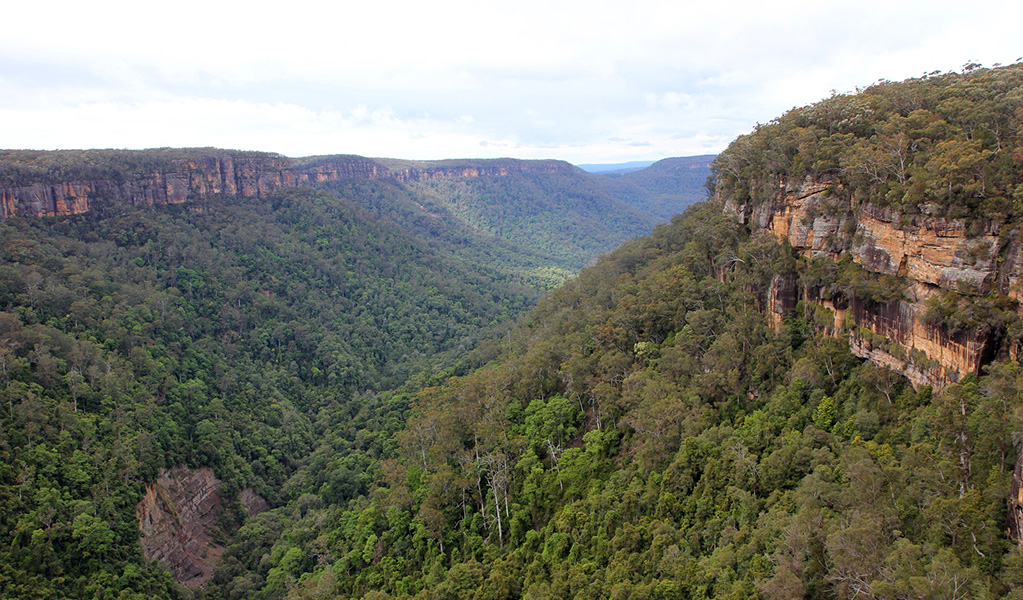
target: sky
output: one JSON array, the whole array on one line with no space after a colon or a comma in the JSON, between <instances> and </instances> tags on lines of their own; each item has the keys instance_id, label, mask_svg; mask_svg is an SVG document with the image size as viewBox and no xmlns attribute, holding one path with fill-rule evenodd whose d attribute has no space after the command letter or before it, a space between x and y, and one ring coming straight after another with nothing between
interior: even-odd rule
<instances>
[{"instance_id":1,"label":"sky","mask_svg":"<svg viewBox=\"0 0 1023 600\"><path fill-rule=\"evenodd\" d=\"M0 57L0 148L52 149L89 148L213 147L276 152L292 157L331 154L418 159L515 157L560 159L575 163L610 163L718 153L735 137L792 109L884 79L896 81L936 71L959 71L966 63L1011 64L1023 57L1023 1L878 0L838 1L627 0L407 1L176 1L172 3L36 0L6 3Z\"/></svg>"}]
</instances>

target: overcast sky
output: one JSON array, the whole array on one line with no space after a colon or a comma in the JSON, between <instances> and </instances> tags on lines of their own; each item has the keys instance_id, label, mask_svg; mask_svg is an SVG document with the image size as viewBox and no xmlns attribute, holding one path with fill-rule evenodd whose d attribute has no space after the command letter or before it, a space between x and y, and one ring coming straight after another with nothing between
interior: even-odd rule
<instances>
[{"instance_id":1,"label":"overcast sky","mask_svg":"<svg viewBox=\"0 0 1023 600\"><path fill-rule=\"evenodd\" d=\"M178 0L170 2L5 2L0 52L0 148L129 148L202 146L271 151L293 156L337 153L420 159L479 157L557 158L576 163L619 162L720 152L735 137L789 109L884 79L899 80L933 71L959 70L967 62L1010 64L1023 56L1023 1L859 0L855 2L803 1L684 1L434 0L379 2L233 2Z\"/></svg>"}]
</instances>

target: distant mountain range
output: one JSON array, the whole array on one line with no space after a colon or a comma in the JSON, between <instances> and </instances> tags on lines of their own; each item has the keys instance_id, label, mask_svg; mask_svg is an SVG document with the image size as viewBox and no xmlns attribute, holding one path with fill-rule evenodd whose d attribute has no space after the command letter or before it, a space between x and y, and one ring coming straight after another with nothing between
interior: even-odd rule
<instances>
[{"instance_id":1,"label":"distant mountain range","mask_svg":"<svg viewBox=\"0 0 1023 600\"><path fill-rule=\"evenodd\" d=\"M584 170L591 173L612 174L624 173L641 170L653 165L656 161L629 161L631 162L615 163L583 164L575 165Z\"/></svg>"},{"instance_id":2,"label":"distant mountain range","mask_svg":"<svg viewBox=\"0 0 1023 600\"><path fill-rule=\"evenodd\" d=\"M0 219L17 215L60 216L125 205L193 203L220 195L263 197L296 186L343 184L373 180L389 181L425 195L481 231L533 247L576 246L564 267L574 269L629 238L646 233L655 222L667 220L706 195L705 186L713 156L670 158L653 163L637 162L576 167L557 160L473 159L418 161L335 155L291 159L280 154L201 148L145 150L0 151ZM622 228L595 235L596 246L574 238L577 232L590 229L593 219L622 221ZM556 231L557 223L572 223L571 227ZM573 222L572 211L580 212L581 221Z\"/></svg>"}]
</instances>

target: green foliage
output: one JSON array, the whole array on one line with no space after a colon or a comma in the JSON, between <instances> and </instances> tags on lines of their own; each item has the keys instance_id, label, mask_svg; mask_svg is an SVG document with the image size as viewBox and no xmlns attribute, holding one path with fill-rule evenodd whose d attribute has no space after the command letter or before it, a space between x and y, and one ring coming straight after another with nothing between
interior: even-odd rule
<instances>
[{"instance_id":1,"label":"green foliage","mask_svg":"<svg viewBox=\"0 0 1023 600\"><path fill-rule=\"evenodd\" d=\"M933 296L924 303L926 308L923 318L924 322L934 327L940 327L951 335L973 332L979 335L986 335L993 331L1003 331L1018 320L1014 302L1003 294L993 292L984 296L963 296L954 292L944 291Z\"/></svg>"},{"instance_id":2,"label":"green foliage","mask_svg":"<svg viewBox=\"0 0 1023 600\"><path fill-rule=\"evenodd\" d=\"M825 395L814 410L812 417L814 426L825 431L829 430L837 417L837 410L831 398Z\"/></svg>"},{"instance_id":3,"label":"green foliage","mask_svg":"<svg viewBox=\"0 0 1023 600\"><path fill-rule=\"evenodd\" d=\"M474 364L468 348L534 303L539 294L501 265L520 265L523 259L508 248L492 250L501 259L478 265L471 252L424 228L399 224L381 210L329 192L300 189L263 199L222 198L195 212L179 207L109 209L64 220L11 220L0 224L0 463L0 528L4 594L33 588L46 597L141 593L151 598L179 595L168 574L141 559L135 507L145 487L162 469L182 464L213 467L230 491L252 486L275 507L302 502L339 507L366 493L381 472L380 458L395 453L394 434L401 428L409 398L399 385L454 374ZM304 537L277 551L254 526L239 532L240 543L265 552L224 562L238 571L214 588L239 595L261 588L284 590L319 563ZM229 532L245 517L236 507L224 519ZM303 517L279 525L278 533ZM531 256L532 264L550 264Z\"/></svg>"},{"instance_id":4,"label":"green foliage","mask_svg":"<svg viewBox=\"0 0 1023 600\"><path fill-rule=\"evenodd\" d=\"M785 248L746 234L718 214L719 206L702 205L644 239L626 245L560 289L518 325L498 360L476 372L420 392L401 440L402 456L385 484L321 529L333 540L329 548L334 595L356 598L372 591L405 598L648 597L855 598L866 585L879 597L983 597L1003 595L1011 588L1011 550L1002 536L1005 485L1011 474L1011 432L1018 428L1023 401L1017 368L1002 363L977 382L953 386L932 399L928 390L914 392L903 378L850 356L844 340L814 335L794 321L779 331L770 330L754 306L776 273L796 268ZM846 282L843 265L822 278Z\"/></svg>"},{"instance_id":5,"label":"green foliage","mask_svg":"<svg viewBox=\"0 0 1023 600\"><path fill-rule=\"evenodd\" d=\"M905 215L926 214L956 218L982 214L985 218L1013 222L1018 216L1022 180L1018 168L1023 139L1020 134L1023 111L1023 63L999 68L966 70L961 73L932 74L903 82L879 82L852 95L836 95L815 104L793 110L733 142L716 160L713 169L718 191L737 202L759 204L774 200L779 181L798 182L807 177L830 182L850 200L888 208Z\"/></svg>"},{"instance_id":6,"label":"green foliage","mask_svg":"<svg viewBox=\"0 0 1023 600\"><path fill-rule=\"evenodd\" d=\"M115 210L62 221L0 223L0 502L0 580L5 595L20 597L182 596L166 574L140 557L134 509L146 483L168 465L211 465L233 490L252 485L273 508L253 518L229 510L230 538L214 580L196 596L236 598L794 598L1019 597L1023 561L1004 535L1005 499L1015 457L1013 433L1023 429L1023 377L1016 362L1002 361L937 393L855 358L843 340L814 332L834 319L830 312L800 312L771 328L762 311L771 285L795 281L828 297L886 304L902 299L903 287L850 263L809 260L721 215L721 206L705 202L608 255L554 292L509 331L500 329L596 248L593 237L559 233L574 214L552 205L587 203L587 185L554 194L557 178L535 179L526 190L486 177L467 184L439 177L405 188L392 181L336 185L332 191L298 190L261 200L223 199L196 213L172 206L149 211ZM716 164L719 189L744 202L770 202L781 179L834 178L833 192L910 215L922 205L948 217L984 210L1011 220L1021 183L1013 154L1019 143L1019 65L877 86L790 113L735 142ZM969 303L938 296L926 318L952 332L991 322L1017 336L1018 320L996 294ZM580 219L596 237L608 222ZM500 331L501 342L476 343Z\"/></svg>"},{"instance_id":7,"label":"green foliage","mask_svg":"<svg viewBox=\"0 0 1023 600\"><path fill-rule=\"evenodd\" d=\"M889 304L904 299L904 291L907 284L905 279L885 274L879 274L867 270L852 260L851 255L845 253L836 265L837 269L836 286L844 291L847 297L854 297L863 301L878 304Z\"/></svg>"},{"instance_id":8,"label":"green foliage","mask_svg":"<svg viewBox=\"0 0 1023 600\"><path fill-rule=\"evenodd\" d=\"M474 235L501 245L511 245L520 253L543 258L544 262L537 266L552 265L562 268L559 284L604 252L608 251L637 236L649 233L659 219L622 201L601 186L597 177L565 165L542 172L521 173L513 171L501 176L453 177L430 177L407 183L407 188L416 194L416 200L430 213L465 227Z\"/></svg>"}]
</instances>

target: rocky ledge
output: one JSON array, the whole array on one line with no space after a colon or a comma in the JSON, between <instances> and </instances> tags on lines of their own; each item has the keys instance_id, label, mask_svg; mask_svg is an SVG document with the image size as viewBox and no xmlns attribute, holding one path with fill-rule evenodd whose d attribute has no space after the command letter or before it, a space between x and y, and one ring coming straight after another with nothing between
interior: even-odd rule
<instances>
[{"instance_id":1,"label":"rocky ledge","mask_svg":"<svg viewBox=\"0 0 1023 600\"><path fill-rule=\"evenodd\" d=\"M867 271L901 277L906 283L904 298L889 302L873 302L853 297L836 303L815 289L800 289L796 282L776 277L767 295L767 306L776 325L800 300L820 305L834 313L835 321L824 329L832 335L848 337L853 352L876 363L902 372L916 385L943 386L969 373L976 373L1002 349L1000 333L991 331L950 332L925 320L927 299L943 293L974 295L998 292L1017 302L1023 297L1021 248L1016 242L1001 238L995 224L923 215L906 216L871 205L858 205L846 199L850 196L833 182L806 180L796 183L782 182L773 201L751 206L719 194L725 210L753 229L767 230L805 255L838 258L847 253Z\"/></svg>"}]
</instances>

